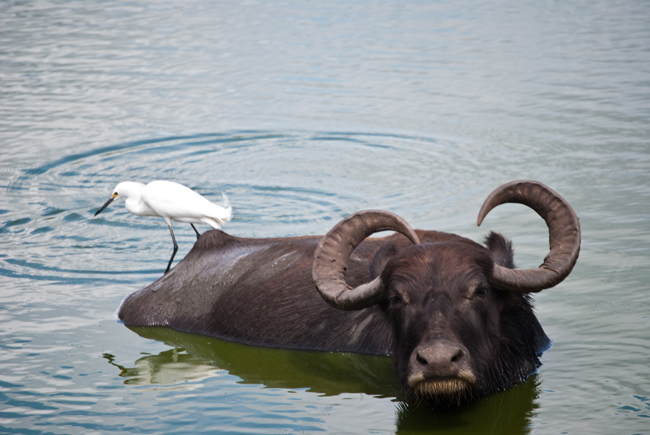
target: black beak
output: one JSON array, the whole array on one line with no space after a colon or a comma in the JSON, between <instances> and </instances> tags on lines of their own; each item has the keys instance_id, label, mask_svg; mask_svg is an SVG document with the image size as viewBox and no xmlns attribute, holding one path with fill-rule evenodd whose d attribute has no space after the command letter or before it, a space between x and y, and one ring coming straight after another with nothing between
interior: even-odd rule
<instances>
[{"instance_id":1,"label":"black beak","mask_svg":"<svg viewBox=\"0 0 650 435\"><path fill-rule=\"evenodd\" d=\"M96 212L94 216L96 216L106 208L117 198L117 194L113 194L109 200Z\"/></svg>"}]
</instances>

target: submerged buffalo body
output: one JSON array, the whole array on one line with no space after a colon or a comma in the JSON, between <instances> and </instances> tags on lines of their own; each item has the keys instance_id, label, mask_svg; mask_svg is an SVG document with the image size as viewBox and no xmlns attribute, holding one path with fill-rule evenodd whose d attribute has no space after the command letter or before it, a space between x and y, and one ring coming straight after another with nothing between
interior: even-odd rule
<instances>
[{"instance_id":1,"label":"submerged buffalo body","mask_svg":"<svg viewBox=\"0 0 650 435\"><path fill-rule=\"evenodd\" d=\"M407 396L435 404L461 404L506 388L525 379L539 364L538 357L550 343L534 314L528 293L551 287L564 280L577 260L580 243L579 222L573 210L558 194L540 183L525 181L503 185L489 196L479 214L479 224L492 208L504 202L518 202L528 205L544 218L550 230L550 252L539 269L513 270L513 250L505 237L491 232L484 246L457 235L433 231L412 230L404 220L390 213L377 211L358 212L341 221L325 236L264 239L237 238L215 229L202 235L185 259L156 282L126 298L119 311L120 320L131 326L161 326L253 345L293 349L352 352L391 356L396 374ZM373 233L390 229L397 233L385 238L366 238Z\"/></svg>"}]
</instances>

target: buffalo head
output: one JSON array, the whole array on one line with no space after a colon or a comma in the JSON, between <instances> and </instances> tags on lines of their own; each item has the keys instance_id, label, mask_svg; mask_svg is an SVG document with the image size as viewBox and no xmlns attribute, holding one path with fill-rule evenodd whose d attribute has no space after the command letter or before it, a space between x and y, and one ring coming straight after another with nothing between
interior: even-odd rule
<instances>
[{"instance_id":1,"label":"buffalo head","mask_svg":"<svg viewBox=\"0 0 650 435\"><path fill-rule=\"evenodd\" d=\"M339 223L320 241L315 253L312 271L313 280L322 297L333 307L344 310L356 310L375 305L380 306L390 320L393 331L393 365L407 395L425 402L445 404L461 404L506 388L525 379L539 364L538 357L550 344L534 314L528 294L557 285L570 273L577 259L580 245L580 230L578 218L569 204L554 191L538 182L517 181L500 187L488 197L479 213L478 225L493 207L506 202L522 203L532 208L545 220L549 229L550 252L538 269L514 270L512 245L502 236L492 232L486 240L486 247L459 236L442 242L423 239L401 218L388 212L366 211L353 214ZM355 247L369 235L383 230L393 230L406 236L412 242L384 246L376 255L371 267L372 281L351 289L344 280L347 262Z\"/></svg>"}]
</instances>

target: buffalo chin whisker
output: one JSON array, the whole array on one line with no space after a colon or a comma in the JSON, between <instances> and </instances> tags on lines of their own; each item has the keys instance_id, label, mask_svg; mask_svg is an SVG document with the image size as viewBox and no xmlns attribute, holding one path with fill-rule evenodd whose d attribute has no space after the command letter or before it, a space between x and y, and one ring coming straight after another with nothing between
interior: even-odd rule
<instances>
[{"instance_id":1,"label":"buffalo chin whisker","mask_svg":"<svg viewBox=\"0 0 650 435\"><path fill-rule=\"evenodd\" d=\"M413 389L413 397L417 403L424 404L443 404L447 406L452 405L459 407L468 401L472 397L471 384L465 380L456 378L456 379L431 380L422 382Z\"/></svg>"},{"instance_id":2,"label":"buffalo chin whisker","mask_svg":"<svg viewBox=\"0 0 650 435\"><path fill-rule=\"evenodd\" d=\"M428 395L432 396L456 394L465 390L469 386L468 382L462 379L445 379L443 380L431 380L422 382L415 387L416 394Z\"/></svg>"}]
</instances>

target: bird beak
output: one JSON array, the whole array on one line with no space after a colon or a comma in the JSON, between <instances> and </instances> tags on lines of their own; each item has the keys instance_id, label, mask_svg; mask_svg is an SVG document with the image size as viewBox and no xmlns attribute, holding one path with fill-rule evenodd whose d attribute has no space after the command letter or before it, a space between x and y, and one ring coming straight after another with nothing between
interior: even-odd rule
<instances>
[{"instance_id":1,"label":"bird beak","mask_svg":"<svg viewBox=\"0 0 650 435\"><path fill-rule=\"evenodd\" d=\"M106 208L116 199L118 195L117 193L113 193L113 194L109 200L96 212L94 216L96 216Z\"/></svg>"}]
</instances>

